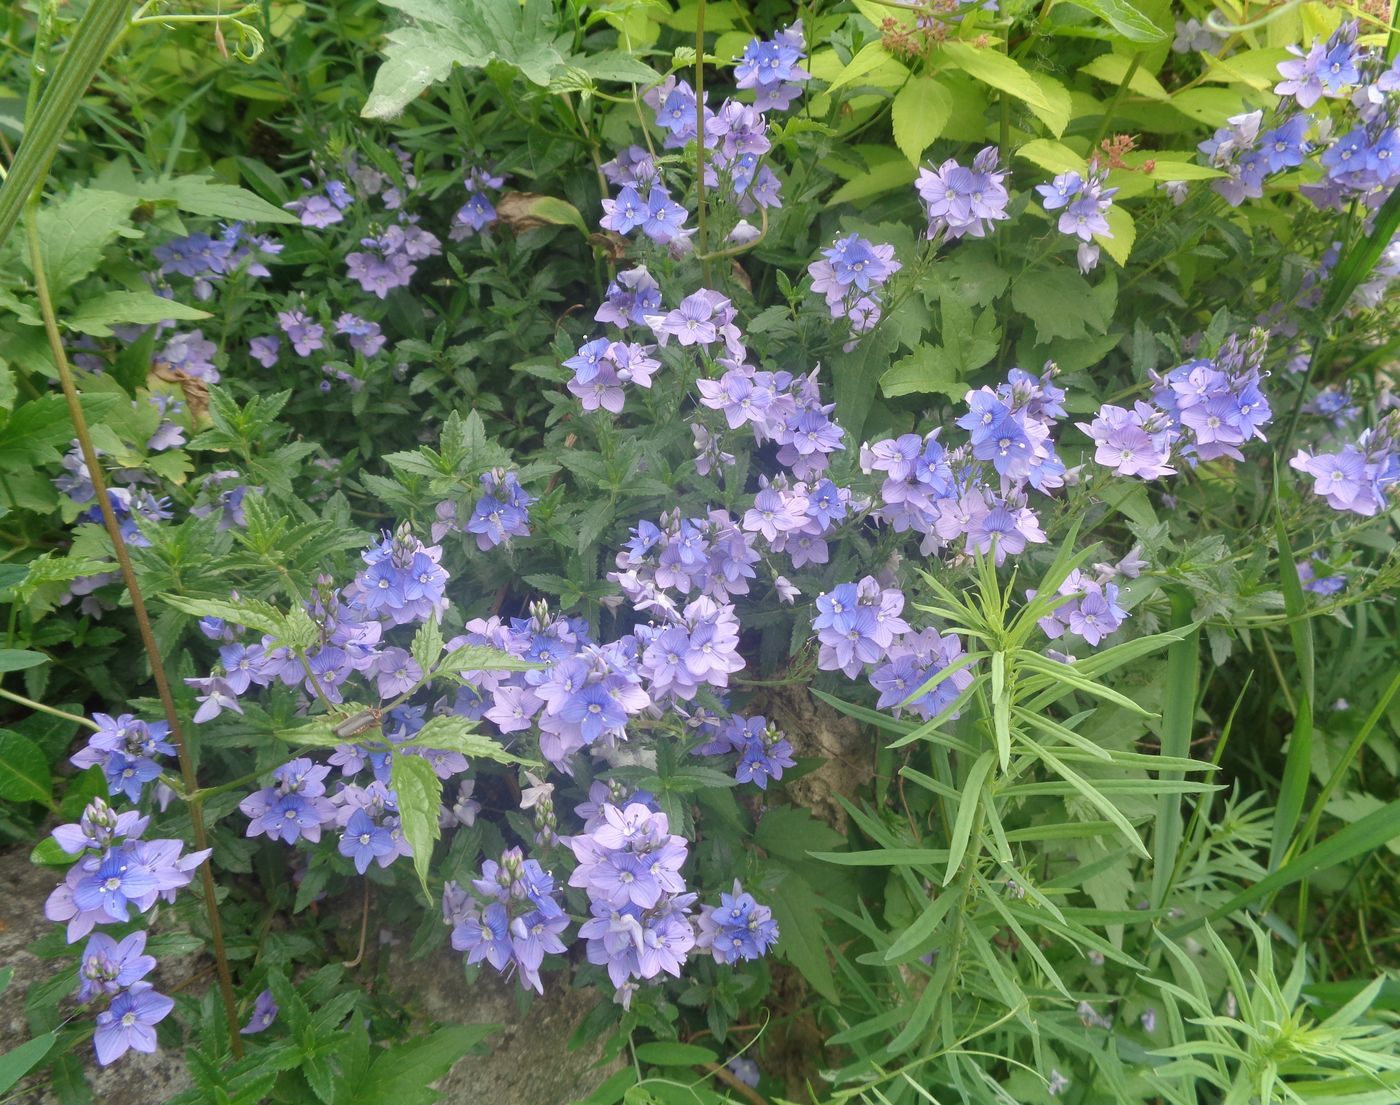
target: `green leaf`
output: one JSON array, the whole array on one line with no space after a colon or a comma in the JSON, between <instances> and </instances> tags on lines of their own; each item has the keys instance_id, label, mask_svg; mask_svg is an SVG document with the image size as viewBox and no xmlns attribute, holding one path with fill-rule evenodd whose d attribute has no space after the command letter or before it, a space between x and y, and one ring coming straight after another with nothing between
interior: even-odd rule
<instances>
[{"instance_id":1,"label":"green leaf","mask_svg":"<svg viewBox=\"0 0 1400 1105\"><path fill-rule=\"evenodd\" d=\"M488 1036L500 1030L501 1025L454 1025L441 1028L430 1034L396 1044L391 1048L379 1051L364 1078L355 1084L347 1105L426 1105L440 1097L429 1085L445 1076L461 1058Z\"/></svg>"},{"instance_id":2,"label":"green leaf","mask_svg":"<svg viewBox=\"0 0 1400 1105\"><path fill-rule=\"evenodd\" d=\"M1111 206L1105 216L1110 228L1111 234L1094 234L1094 241L1121 266L1125 266L1135 242L1136 234L1136 226L1130 214L1120 205Z\"/></svg>"},{"instance_id":3,"label":"green leaf","mask_svg":"<svg viewBox=\"0 0 1400 1105\"><path fill-rule=\"evenodd\" d=\"M1313 742L1313 704L1315 700L1315 662L1312 623L1275 490L1274 499L1278 564L1286 614L1300 681L1295 693L1296 707L1272 828L1269 864L1271 870L1278 867L1300 822L1311 774Z\"/></svg>"},{"instance_id":4,"label":"green leaf","mask_svg":"<svg viewBox=\"0 0 1400 1105\"><path fill-rule=\"evenodd\" d=\"M1152 44L1164 41L1171 36L1143 13L1125 0L1069 0L1067 1L1098 16L1113 29L1116 37L1129 42Z\"/></svg>"},{"instance_id":5,"label":"green leaf","mask_svg":"<svg viewBox=\"0 0 1400 1105\"><path fill-rule=\"evenodd\" d=\"M1027 160L1051 173L1058 174L1073 171L1083 173L1087 164L1086 159L1070 147L1061 142L1049 139L1033 139L1018 146L1014 156Z\"/></svg>"},{"instance_id":6,"label":"green leaf","mask_svg":"<svg viewBox=\"0 0 1400 1105\"><path fill-rule=\"evenodd\" d=\"M770 899L771 908L781 931L777 951L800 972L818 993L834 1002L838 1000L835 981L826 953L823 925L819 914L820 900L807 883L790 871Z\"/></svg>"},{"instance_id":7,"label":"green leaf","mask_svg":"<svg viewBox=\"0 0 1400 1105\"><path fill-rule=\"evenodd\" d=\"M585 235L590 232L581 214L573 204L553 196L519 192L504 194L497 203L497 212L502 219L522 229L530 228L534 221L552 225L565 225L573 227Z\"/></svg>"},{"instance_id":8,"label":"green leaf","mask_svg":"<svg viewBox=\"0 0 1400 1105\"><path fill-rule=\"evenodd\" d=\"M1103 334L1110 320L1104 317L1093 297L1091 285L1077 272L1067 267L1033 270L1019 278L1013 286L1011 294L1012 306L1035 324L1037 344L1046 344L1057 338L1078 338L1085 335L1089 326Z\"/></svg>"},{"instance_id":9,"label":"green leaf","mask_svg":"<svg viewBox=\"0 0 1400 1105\"><path fill-rule=\"evenodd\" d=\"M1351 244L1341 256L1328 282L1321 308L1323 318L1331 318L1347 304L1356 290L1368 277L1400 227L1400 189L1395 189L1389 196L1376 215L1371 232Z\"/></svg>"},{"instance_id":10,"label":"green leaf","mask_svg":"<svg viewBox=\"0 0 1400 1105\"><path fill-rule=\"evenodd\" d=\"M535 85L546 86L567 67L557 41L557 15L550 0L472 0L468 3L454 3L449 0L384 0L416 21L414 25L389 32L384 61L361 115L382 120L400 114L410 101L431 85L446 79L454 65L469 69L482 69L493 62L516 72Z\"/></svg>"},{"instance_id":11,"label":"green leaf","mask_svg":"<svg viewBox=\"0 0 1400 1105\"><path fill-rule=\"evenodd\" d=\"M534 765L535 761L520 758L506 751L497 741L487 734L474 730L471 720L455 715L439 715L430 718L412 739L411 744L418 747L458 752L470 758L488 759L495 762Z\"/></svg>"},{"instance_id":12,"label":"green leaf","mask_svg":"<svg viewBox=\"0 0 1400 1105\"><path fill-rule=\"evenodd\" d=\"M1167 935L1175 936L1227 916L1246 905L1267 895L1271 895L1312 875L1378 849L1400 836L1400 800L1396 800L1344 827L1321 843L1301 853L1292 860L1235 895L1223 904L1202 916L1182 923L1168 930Z\"/></svg>"},{"instance_id":13,"label":"green leaf","mask_svg":"<svg viewBox=\"0 0 1400 1105\"><path fill-rule=\"evenodd\" d=\"M255 193L236 185L219 181L210 176L196 174L140 180L130 176L119 178L112 174L103 174L102 185L145 202L171 204L180 210L191 214L236 221L291 224L300 222L298 216L263 199Z\"/></svg>"},{"instance_id":14,"label":"green leaf","mask_svg":"<svg viewBox=\"0 0 1400 1105\"><path fill-rule=\"evenodd\" d=\"M56 299L72 285L98 268L107 245L130 226L129 214L137 203L132 197L109 191L90 188L78 188L57 203L43 206L37 218L43 264L51 295Z\"/></svg>"},{"instance_id":15,"label":"green leaf","mask_svg":"<svg viewBox=\"0 0 1400 1105\"><path fill-rule=\"evenodd\" d=\"M1115 86L1120 85L1126 80L1128 89L1135 94L1163 102L1169 102L1170 94L1153 75L1140 65L1136 70L1132 69L1133 58L1125 54L1107 53L1100 55L1081 67L1080 71Z\"/></svg>"},{"instance_id":16,"label":"green leaf","mask_svg":"<svg viewBox=\"0 0 1400 1105\"><path fill-rule=\"evenodd\" d=\"M542 664L522 659L490 646L469 644L452 649L437 665L438 671L456 673L464 677L480 672L503 671L527 671L542 668Z\"/></svg>"},{"instance_id":17,"label":"green leaf","mask_svg":"<svg viewBox=\"0 0 1400 1105\"><path fill-rule=\"evenodd\" d=\"M46 1032L0 1055L0 1094L8 1091L44 1059L57 1041L56 1033Z\"/></svg>"},{"instance_id":18,"label":"green leaf","mask_svg":"<svg viewBox=\"0 0 1400 1105\"><path fill-rule=\"evenodd\" d=\"M61 321L70 329L100 337L110 336L112 324L153 324L168 320L196 320L210 317L209 312L182 304L150 292L132 291L109 291L83 300L79 305L64 315Z\"/></svg>"},{"instance_id":19,"label":"green leaf","mask_svg":"<svg viewBox=\"0 0 1400 1105\"><path fill-rule=\"evenodd\" d=\"M69 866L78 859L63 850L52 836L46 836L37 843L31 851L29 858L30 863L41 866L63 867Z\"/></svg>"},{"instance_id":20,"label":"green leaf","mask_svg":"<svg viewBox=\"0 0 1400 1105\"><path fill-rule=\"evenodd\" d=\"M15 801L49 803L52 793L52 781L47 758L40 747L26 737L11 730L0 730L0 798Z\"/></svg>"},{"instance_id":21,"label":"green leaf","mask_svg":"<svg viewBox=\"0 0 1400 1105\"><path fill-rule=\"evenodd\" d=\"M879 40L867 43L857 52L829 85L827 91L832 92L856 81L894 59Z\"/></svg>"},{"instance_id":22,"label":"green leaf","mask_svg":"<svg viewBox=\"0 0 1400 1105\"><path fill-rule=\"evenodd\" d=\"M967 850L977 809L983 799L983 790L989 774L996 761L996 754L989 749L975 761L965 780L950 836L947 866L942 885L947 887L956 876ZM1002 657L1003 653L995 653L994 659Z\"/></svg>"},{"instance_id":23,"label":"green leaf","mask_svg":"<svg viewBox=\"0 0 1400 1105\"><path fill-rule=\"evenodd\" d=\"M162 600L176 609L199 618L209 617L218 618L232 625L240 625L258 632L281 637L287 630L287 619L277 608L263 601L243 598L234 599L190 598L166 593L159 596Z\"/></svg>"},{"instance_id":24,"label":"green leaf","mask_svg":"<svg viewBox=\"0 0 1400 1105\"><path fill-rule=\"evenodd\" d=\"M927 77L913 77L897 92L892 105L892 121L895 143L913 165L918 166L924 152L942 132L952 114L953 102L947 88L934 79Z\"/></svg>"},{"instance_id":25,"label":"green leaf","mask_svg":"<svg viewBox=\"0 0 1400 1105\"><path fill-rule=\"evenodd\" d=\"M403 836L411 848L414 868L426 897L431 903L432 897L428 887L427 877L434 844L441 834L439 819L442 785L430 763L424 757L397 754L392 757L390 785L396 796Z\"/></svg>"},{"instance_id":26,"label":"green leaf","mask_svg":"<svg viewBox=\"0 0 1400 1105\"><path fill-rule=\"evenodd\" d=\"M899 188L906 187L914 181L916 172L906 159L890 152L890 157L873 165L868 171L847 181L826 200L826 205L830 207L866 199Z\"/></svg>"},{"instance_id":27,"label":"green leaf","mask_svg":"<svg viewBox=\"0 0 1400 1105\"><path fill-rule=\"evenodd\" d=\"M432 671L442 653L443 641L438 617L435 612L417 631L412 642L410 651L414 660L425 674Z\"/></svg>"},{"instance_id":28,"label":"green leaf","mask_svg":"<svg viewBox=\"0 0 1400 1105\"><path fill-rule=\"evenodd\" d=\"M1194 724L1200 665L1200 628L1192 620L1193 603L1190 594L1182 589L1172 592L1172 617L1177 626L1189 629L1182 638L1168 646L1160 751L1163 756L1182 757L1189 755ZM1153 840L1154 860L1151 899L1154 908L1162 906L1171 890L1171 879L1181 846L1183 827L1180 795L1165 792L1159 796ZM1184 779L1184 773L1163 771L1161 777L1170 780Z\"/></svg>"},{"instance_id":29,"label":"green leaf","mask_svg":"<svg viewBox=\"0 0 1400 1105\"><path fill-rule=\"evenodd\" d=\"M0 648L0 673L23 670L35 667L48 662L50 657L42 653L28 650Z\"/></svg>"},{"instance_id":30,"label":"green leaf","mask_svg":"<svg viewBox=\"0 0 1400 1105\"><path fill-rule=\"evenodd\" d=\"M970 305L959 292L945 290L940 300L941 322L939 333L942 345L921 344L909 355L894 364L880 379L881 391L890 398L913 393L937 393L960 400L967 391L967 378L995 357L1000 347L1001 333L996 324L996 311L989 308L978 313L975 319Z\"/></svg>"},{"instance_id":31,"label":"green leaf","mask_svg":"<svg viewBox=\"0 0 1400 1105\"><path fill-rule=\"evenodd\" d=\"M935 57L964 71L977 80L1023 101L1056 137L1061 136L1068 124L1072 110L1069 93L1059 82L1042 74L1032 74L1007 55L992 47L977 47L961 42L944 42Z\"/></svg>"},{"instance_id":32,"label":"green leaf","mask_svg":"<svg viewBox=\"0 0 1400 1105\"><path fill-rule=\"evenodd\" d=\"M636 1047L635 1054L639 1061L657 1066L667 1066L686 1067L718 1063L718 1055L709 1049L691 1044L675 1042L650 1042Z\"/></svg>"},{"instance_id":33,"label":"green leaf","mask_svg":"<svg viewBox=\"0 0 1400 1105\"><path fill-rule=\"evenodd\" d=\"M586 72L595 80L647 85L662 81L661 74L631 54L610 50L591 54L575 56L568 60L571 65Z\"/></svg>"}]
</instances>

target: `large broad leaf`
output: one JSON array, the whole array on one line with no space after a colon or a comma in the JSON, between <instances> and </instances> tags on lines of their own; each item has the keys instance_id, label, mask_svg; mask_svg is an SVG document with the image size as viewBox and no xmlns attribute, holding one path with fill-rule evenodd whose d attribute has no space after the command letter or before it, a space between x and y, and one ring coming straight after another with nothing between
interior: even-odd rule
<instances>
[{"instance_id":1,"label":"large broad leaf","mask_svg":"<svg viewBox=\"0 0 1400 1105\"><path fill-rule=\"evenodd\" d=\"M72 285L99 267L106 246L130 227L130 214L137 201L131 196L94 188L78 188L58 203L45 205L40 211L37 220L43 265L50 292L56 298Z\"/></svg>"},{"instance_id":2,"label":"large broad leaf","mask_svg":"<svg viewBox=\"0 0 1400 1105\"><path fill-rule=\"evenodd\" d=\"M907 82L895 97L892 106L893 133L896 144L913 165L918 165L924 152L942 132L952 115L953 100L946 87L932 78L914 77Z\"/></svg>"},{"instance_id":3,"label":"large broad leaf","mask_svg":"<svg viewBox=\"0 0 1400 1105\"><path fill-rule=\"evenodd\" d=\"M1141 11L1125 0L1069 0L1073 4L1094 14L1104 21L1113 31L1112 37L1133 43L1152 44L1161 42L1170 37L1169 33L1160 27Z\"/></svg>"},{"instance_id":4,"label":"large broad leaf","mask_svg":"<svg viewBox=\"0 0 1400 1105\"><path fill-rule=\"evenodd\" d=\"M1079 273L1066 267L1033 270L1019 278L1011 291L1012 304L1016 311L1029 318L1035 325L1037 342L1043 344L1058 338L1076 339L1085 335L1087 326L1100 333L1106 330L1109 322L1092 296L1091 286Z\"/></svg>"},{"instance_id":5,"label":"large broad leaf","mask_svg":"<svg viewBox=\"0 0 1400 1105\"><path fill-rule=\"evenodd\" d=\"M147 291L111 291L85 298L71 311L65 314L62 321L68 328L98 337L110 336L113 332L111 326L119 324L152 324L170 320L196 320L210 317L209 312L185 305Z\"/></svg>"},{"instance_id":6,"label":"large broad leaf","mask_svg":"<svg viewBox=\"0 0 1400 1105\"><path fill-rule=\"evenodd\" d=\"M565 56L560 47L555 6L544 0L384 0L413 19L415 24L392 31L372 91L361 113L368 118L389 118L400 114L410 101L431 85L446 79L454 65L477 70L495 62L514 71L535 85L546 86L565 69Z\"/></svg>"},{"instance_id":7,"label":"large broad leaf","mask_svg":"<svg viewBox=\"0 0 1400 1105\"><path fill-rule=\"evenodd\" d=\"M256 194L235 184L224 183L206 175L167 176L154 179L137 179L125 164L113 164L100 174L96 183L103 189L146 203L167 203L186 213L236 221L294 223L299 221L298 216L267 201Z\"/></svg>"},{"instance_id":8,"label":"large broad leaf","mask_svg":"<svg viewBox=\"0 0 1400 1105\"><path fill-rule=\"evenodd\" d=\"M1069 123L1071 103L1068 91L1054 79L1040 74L1032 74L1012 58L991 47L980 48L961 42L947 42L940 48L938 59L964 71L977 80L1023 101L1055 136L1061 135Z\"/></svg>"},{"instance_id":9,"label":"large broad leaf","mask_svg":"<svg viewBox=\"0 0 1400 1105\"><path fill-rule=\"evenodd\" d=\"M885 396L894 397L912 393L940 393L959 400L968 389L966 381L973 372L993 359L999 350L1001 334L996 325L996 312L991 309L982 310L975 319L970 306L960 294L945 291L940 301L942 345L923 343L908 356L895 363L879 380Z\"/></svg>"}]
</instances>

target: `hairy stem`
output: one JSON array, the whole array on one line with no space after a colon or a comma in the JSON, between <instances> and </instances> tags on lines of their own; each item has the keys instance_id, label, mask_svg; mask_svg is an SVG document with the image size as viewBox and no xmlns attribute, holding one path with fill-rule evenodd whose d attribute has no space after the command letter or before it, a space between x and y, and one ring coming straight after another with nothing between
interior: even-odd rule
<instances>
[{"instance_id":1,"label":"hairy stem","mask_svg":"<svg viewBox=\"0 0 1400 1105\"><path fill-rule=\"evenodd\" d=\"M112 507L106 483L63 344L45 274L42 245L37 218L40 189L36 186L27 206L26 220L31 266L46 334L75 432L113 550L131 600L133 613L178 757L185 794L196 793L198 786L192 755L185 740L169 682L144 601L121 529ZM202 886L221 993L228 1018L232 1052L236 1058L242 1055L231 973L224 943L212 871L207 859L200 867ZM191 803L189 808L196 851L208 849L208 836L200 803Z\"/></svg>"}]
</instances>

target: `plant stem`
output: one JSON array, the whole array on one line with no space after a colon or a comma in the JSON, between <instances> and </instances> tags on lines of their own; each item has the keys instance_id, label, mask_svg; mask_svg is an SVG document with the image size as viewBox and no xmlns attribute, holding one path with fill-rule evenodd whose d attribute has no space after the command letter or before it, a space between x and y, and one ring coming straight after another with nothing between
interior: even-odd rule
<instances>
[{"instance_id":1,"label":"plant stem","mask_svg":"<svg viewBox=\"0 0 1400 1105\"><path fill-rule=\"evenodd\" d=\"M37 183L27 205L26 220L31 266L47 337L69 412L108 535L132 603L132 609L177 753L186 794L192 794L199 790L192 755L182 733L180 721L147 610L120 527L113 510L101 464L94 445L63 344L45 274L42 244L37 219L41 191ZM238 1025L231 973L224 943L212 871L207 859L200 867L206 910L222 996L228 1021L233 1056L241 1058L243 1050ZM201 803L189 804L195 849L201 851L209 847Z\"/></svg>"},{"instance_id":2,"label":"plant stem","mask_svg":"<svg viewBox=\"0 0 1400 1105\"><path fill-rule=\"evenodd\" d=\"M1098 130L1090 146L1089 156L1091 160L1109 129L1113 115L1126 92L1130 82L1140 66L1142 54L1137 52L1132 57L1125 73L1104 111Z\"/></svg>"},{"instance_id":3,"label":"plant stem","mask_svg":"<svg viewBox=\"0 0 1400 1105\"><path fill-rule=\"evenodd\" d=\"M44 179L64 130L105 57L126 29L129 0L94 0L88 6L41 97L35 110L27 114L23 137L0 191L0 246L4 243L20 217L26 201Z\"/></svg>"},{"instance_id":4,"label":"plant stem","mask_svg":"<svg viewBox=\"0 0 1400 1105\"><path fill-rule=\"evenodd\" d=\"M65 721L71 721L75 725L83 725L95 732L101 727L89 718L81 717L77 714L71 714L66 710L59 710L52 706L46 706L41 702L36 702L32 699L0 687L0 698L7 698L12 702L16 702L23 706L27 706L32 710L37 710L42 714L51 714L55 717L61 717Z\"/></svg>"}]
</instances>

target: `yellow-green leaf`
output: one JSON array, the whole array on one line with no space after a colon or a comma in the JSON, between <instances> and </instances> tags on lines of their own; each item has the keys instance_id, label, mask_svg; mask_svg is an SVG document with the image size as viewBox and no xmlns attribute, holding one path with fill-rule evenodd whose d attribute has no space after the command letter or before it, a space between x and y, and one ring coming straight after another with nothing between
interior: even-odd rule
<instances>
[{"instance_id":1,"label":"yellow-green leaf","mask_svg":"<svg viewBox=\"0 0 1400 1105\"><path fill-rule=\"evenodd\" d=\"M1130 214L1119 205L1113 205L1106 214L1106 219L1112 232L1111 236L1098 234L1094 234L1094 241L1121 266L1125 266L1129 255L1135 242L1135 224Z\"/></svg>"},{"instance_id":2,"label":"yellow-green leaf","mask_svg":"<svg viewBox=\"0 0 1400 1105\"><path fill-rule=\"evenodd\" d=\"M856 81L877 69L887 62L894 60L879 40L867 44L853 56L851 60L831 83L827 91L831 92Z\"/></svg>"},{"instance_id":3,"label":"yellow-green leaf","mask_svg":"<svg viewBox=\"0 0 1400 1105\"><path fill-rule=\"evenodd\" d=\"M896 144L913 165L918 165L924 152L941 133L952 113L953 101L946 87L933 78L917 77L908 80L896 96L892 106L893 133Z\"/></svg>"},{"instance_id":4,"label":"yellow-green leaf","mask_svg":"<svg viewBox=\"0 0 1400 1105\"><path fill-rule=\"evenodd\" d=\"M1031 73L1013 59L993 48L979 48L960 42L947 42L940 49L936 58L960 69L981 82L1023 101L1055 136L1062 134L1068 124L1071 111L1071 101L1068 91L1052 77Z\"/></svg>"}]
</instances>

